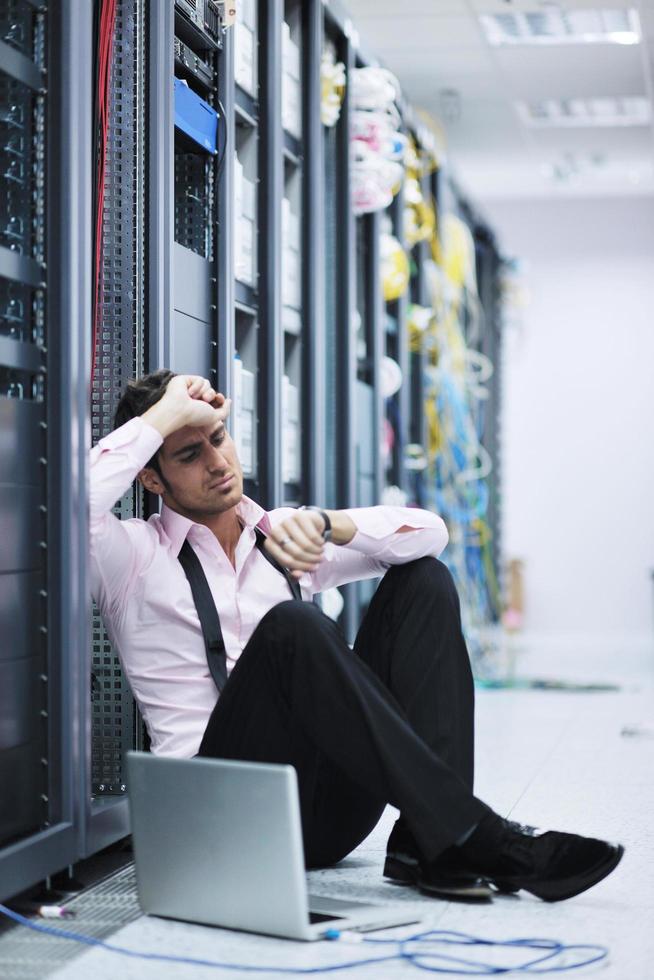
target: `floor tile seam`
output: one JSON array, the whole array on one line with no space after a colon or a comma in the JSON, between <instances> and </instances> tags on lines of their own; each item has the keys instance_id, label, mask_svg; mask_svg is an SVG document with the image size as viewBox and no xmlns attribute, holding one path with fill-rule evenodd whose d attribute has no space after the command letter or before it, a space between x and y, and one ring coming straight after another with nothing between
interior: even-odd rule
<instances>
[{"instance_id":1,"label":"floor tile seam","mask_svg":"<svg viewBox=\"0 0 654 980\"><path fill-rule=\"evenodd\" d=\"M574 728L579 716L573 712L568 718L567 723L563 725L559 735L554 741L550 748L541 759L531 778L529 779L509 810L504 816L508 819L518 806L520 802L526 795L537 779L546 769L549 763L565 739L569 737L569 733Z\"/></svg>"},{"instance_id":2,"label":"floor tile seam","mask_svg":"<svg viewBox=\"0 0 654 980\"><path fill-rule=\"evenodd\" d=\"M606 768L606 757L602 755L602 746L610 744L615 747L615 738L627 745L617 729L609 729L601 725L601 718L595 718L583 717L575 715L566 729L562 732L544 759L537 773L529 782L514 805L513 810L533 786L536 776L543 776L552 765L563 740L570 737L571 729L577 725L584 725L588 728L598 722L598 731L604 740L600 743L596 741L590 742L586 739L570 739L570 745L577 744L583 748L583 758L578 761L583 770L584 775L594 772L597 766L603 773ZM640 765L642 766L642 755L649 756L651 752L650 745L639 741L636 747L639 754ZM629 786L633 785L633 779L627 776L623 767L612 776L619 783L621 772ZM596 763L596 767L588 768L587 752L591 746L593 751L591 757ZM570 777L564 774L559 782L560 786L567 786L570 781Z\"/></svg>"}]
</instances>

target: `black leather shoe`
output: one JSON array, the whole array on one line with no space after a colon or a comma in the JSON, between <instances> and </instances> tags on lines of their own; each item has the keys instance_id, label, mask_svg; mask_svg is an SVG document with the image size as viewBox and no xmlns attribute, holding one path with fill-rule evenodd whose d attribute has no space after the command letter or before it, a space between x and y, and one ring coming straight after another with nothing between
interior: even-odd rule
<instances>
[{"instance_id":1,"label":"black leather shoe","mask_svg":"<svg viewBox=\"0 0 654 980\"><path fill-rule=\"evenodd\" d=\"M622 857L625 848L601 840L555 831L540 833L534 828L507 821L494 814L489 814L480 823L468 840L459 848L466 867L490 880L500 891L513 892L523 889L546 901L560 901L579 894L596 884L615 869Z\"/></svg>"},{"instance_id":2,"label":"black leather shoe","mask_svg":"<svg viewBox=\"0 0 654 980\"><path fill-rule=\"evenodd\" d=\"M430 863L422 861L412 835L398 820L389 839L383 875L397 884L417 886L422 891L428 894L446 899L482 901L491 899L493 892L485 878L467 867L459 849L455 847L449 848Z\"/></svg>"}]
</instances>

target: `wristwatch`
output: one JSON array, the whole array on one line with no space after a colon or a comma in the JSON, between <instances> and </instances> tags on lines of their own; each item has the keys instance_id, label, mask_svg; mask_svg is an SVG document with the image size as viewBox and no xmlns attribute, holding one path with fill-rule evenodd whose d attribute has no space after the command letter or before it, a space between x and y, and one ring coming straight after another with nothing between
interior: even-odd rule
<instances>
[{"instance_id":1,"label":"wristwatch","mask_svg":"<svg viewBox=\"0 0 654 980\"><path fill-rule=\"evenodd\" d=\"M318 506L303 506L298 509L303 510L314 511L320 514L324 522L324 527L322 535L324 541L330 541L332 537L332 528L330 519L326 512Z\"/></svg>"}]
</instances>

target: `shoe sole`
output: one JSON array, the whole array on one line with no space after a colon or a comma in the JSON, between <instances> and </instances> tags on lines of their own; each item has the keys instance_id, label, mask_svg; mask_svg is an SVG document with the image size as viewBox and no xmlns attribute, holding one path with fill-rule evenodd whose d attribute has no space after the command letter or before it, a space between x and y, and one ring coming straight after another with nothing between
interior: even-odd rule
<instances>
[{"instance_id":1,"label":"shoe sole","mask_svg":"<svg viewBox=\"0 0 654 980\"><path fill-rule=\"evenodd\" d=\"M492 899L493 891L489 885L482 884L476 885L446 886L440 887L418 881L417 885L420 892L431 897L436 897L453 900L468 900L478 902L487 902Z\"/></svg>"},{"instance_id":2,"label":"shoe sole","mask_svg":"<svg viewBox=\"0 0 654 980\"><path fill-rule=\"evenodd\" d=\"M413 866L408 865L407 863L387 856L384 863L383 875L398 884L403 885L416 885L419 877L419 867L417 863Z\"/></svg>"},{"instance_id":3,"label":"shoe sole","mask_svg":"<svg viewBox=\"0 0 654 980\"><path fill-rule=\"evenodd\" d=\"M601 881L617 867L624 853L624 847L618 845L612 848L612 854L604 861L596 865L583 875L568 879L560 879L549 882L533 882L517 877L499 877L490 879L493 885L501 892L514 893L522 889L527 891L544 901L551 902L566 900L582 893Z\"/></svg>"},{"instance_id":4,"label":"shoe sole","mask_svg":"<svg viewBox=\"0 0 654 980\"><path fill-rule=\"evenodd\" d=\"M487 883L463 884L458 884L454 882L437 886L430 883L426 883L420 879L420 869L418 865L410 866L403 862L387 857L385 861L383 875L399 885L412 886L418 887L421 892L428 895L450 899L470 899L476 901L483 901L492 898L493 891Z\"/></svg>"}]
</instances>

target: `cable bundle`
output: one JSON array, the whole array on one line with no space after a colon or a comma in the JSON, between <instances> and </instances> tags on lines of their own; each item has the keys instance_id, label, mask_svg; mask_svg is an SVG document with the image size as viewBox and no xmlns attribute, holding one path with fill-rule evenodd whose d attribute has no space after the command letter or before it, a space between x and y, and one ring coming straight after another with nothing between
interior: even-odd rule
<instances>
[{"instance_id":1,"label":"cable bundle","mask_svg":"<svg viewBox=\"0 0 654 980\"><path fill-rule=\"evenodd\" d=\"M93 383L95 373L102 291L102 241L106 160L109 124L110 94L110 74L113 46L117 0L102 0L98 33L96 106L95 119L97 128L96 135L96 159L97 160L95 198L94 278L92 349L91 383Z\"/></svg>"},{"instance_id":2,"label":"cable bundle","mask_svg":"<svg viewBox=\"0 0 654 980\"><path fill-rule=\"evenodd\" d=\"M380 250L381 276L384 298L386 302L395 301L405 294L409 286L410 270L408 257L399 240L389 232L383 232L380 236Z\"/></svg>"},{"instance_id":3,"label":"cable bundle","mask_svg":"<svg viewBox=\"0 0 654 980\"><path fill-rule=\"evenodd\" d=\"M352 119L352 140L353 152L352 175L352 199L354 214L360 214L381 210L389 206L402 183L404 176L403 160L407 144L406 136L400 132L401 120L395 102L400 96L399 83L392 73L384 69L370 67L354 70L351 81L353 106Z\"/></svg>"},{"instance_id":4,"label":"cable bundle","mask_svg":"<svg viewBox=\"0 0 654 980\"><path fill-rule=\"evenodd\" d=\"M428 241L435 234L436 218L435 210L432 203L425 200L420 181L427 169L432 169L434 161L429 161L429 168L423 160L413 139L409 139L407 150L405 157L406 173L404 188L404 237L410 249L421 241Z\"/></svg>"},{"instance_id":5,"label":"cable bundle","mask_svg":"<svg viewBox=\"0 0 654 980\"><path fill-rule=\"evenodd\" d=\"M452 213L444 214L442 223L441 234L443 253L443 267L447 279L455 291L455 298L459 300L464 286L472 296L477 297L477 287L475 253L475 247L472 235L468 226L462 219Z\"/></svg>"},{"instance_id":6,"label":"cable bundle","mask_svg":"<svg viewBox=\"0 0 654 980\"><path fill-rule=\"evenodd\" d=\"M336 61L334 52L326 47L322 55L320 71L321 87L321 122L328 127L333 127L339 120L346 87L346 71L345 66L341 61Z\"/></svg>"},{"instance_id":7,"label":"cable bundle","mask_svg":"<svg viewBox=\"0 0 654 980\"><path fill-rule=\"evenodd\" d=\"M481 441L484 423L484 409L488 394L486 384L493 374L493 366L489 359L472 347L483 329L483 311L477 293L474 243L468 226L453 214L443 218L443 242L431 249L442 257L441 265L431 261L425 267L434 316L424 330L413 328L411 335L412 349L425 351L427 364L424 372L425 406L428 427L427 468L427 494L431 505L448 523L450 539L446 560L454 576L461 595L465 630L475 666L479 665L483 652L482 632L488 624L497 620L500 609L500 597L492 553L492 534L486 518L489 501L488 479L492 470L492 461ZM424 322L428 314L418 312Z\"/></svg>"}]
</instances>

